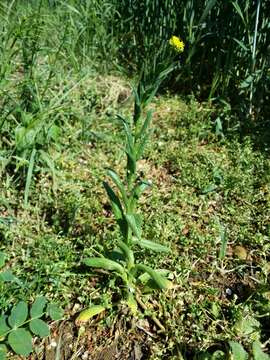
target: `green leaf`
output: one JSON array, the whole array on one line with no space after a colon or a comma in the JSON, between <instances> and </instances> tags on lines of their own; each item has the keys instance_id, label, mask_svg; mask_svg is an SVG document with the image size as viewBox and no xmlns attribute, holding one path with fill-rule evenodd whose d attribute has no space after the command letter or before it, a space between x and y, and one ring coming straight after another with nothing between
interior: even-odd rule
<instances>
[{"instance_id":1,"label":"green leaf","mask_svg":"<svg viewBox=\"0 0 270 360\"><path fill-rule=\"evenodd\" d=\"M119 247L122 251L126 258L128 263L130 266L134 265L134 256L133 252L124 242L120 241L119 242L118 241Z\"/></svg>"},{"instance_id":2,"label":"green leaf","mask_svg":"<svg viewBox=\"0 0 270 360\"><path fill-rule=\"evenodd\" d=\"M81 324L79 323L84 323L88 321L93 317L97 315L106 310L106 307L99 305L94 305L89 308L82 311L76 319L76 323Z\"/></svg>"},{"instance_id":3,"label":"green leaf","mask_svg":"<svg viewBox=\"0 0 270 360\"><path fill-rule=\"evenodd\" d=\"M248 358L248 354L244 349L242 345L237 342L231 341L230 340L229 345L231 349L231 352L233 357L232 360L247 360Z\"/></svg>"},{"instance_id":4,"label":"green leaf","mask_svg":"<svg viewBox=\"0 0 270 360\"><path fill-rule=\"evenodd\" d=\"M149 134L145 134L141 139L141 141L137 144L136 151L136 159L137 161L141 158L144 151L146 145L149 138Z\"/></svg>"},{"instance_id":5,"label":"green leaf","mask_svg":"<svg viewBox=\"0 0 270 360\"><path fill-rule=\"evenodd\" d=\"M32 338L29 332L22 328L20 328L14 330L10 332L8 336L8 340L9 344L14 352L20 355L24 356L28 356L32 351Z\"/></svg>"},{"instance_id":6,"label":"green leaf","mask_svg":"<svg viewBox=\"0 0 270 360\"><path fill-rule=\"evenodd\" d=\"M27 304L23 301L20 302L12 308L11 313L8 319L8 321L9 325L13 328L21 326L26 320L27 318L28 312L28 308Z\"/></svg>"},{"instance_id":7,"label":"green leaf","mask_svg":"<svg viewBox=\"0 0 270 360\"><path fill-rule=\"evenodd\" d=\"M260 342L258 341L254 341L252 345L253 354L254 358L254 360L270 360L270 356L262 351L262 346Z\"/></svg>"},{"instance_id":8,"label":"green leaf","mask_svg":"<svg viewBox=\"0 0 270 360\"><path fill-rule=\"evenodd\" d=\"M7 282L17 281L15 280L18 279L14 276L10 270L7 270L0 273L0 281Z\"/></svg>"},{"instance_id":9,"label":"green leaf","mask_svg":"<svg viewBox=\"0 0 270 360\"><path fill-rule=\"evenodd\" d=\"M5 345L6 344L0 344L0 360L6 360L7 348Z\"/></svg>"},{"instance_id":10,"label":"green leaf","mask_svg":"<svg viewBox=\"0 0 270 360\"><path fill-rule=\"evenodd\" d=\"M0 268L2 268L5 264L5 254L2 252L0 252Z\"/></svg>"},{"instance_id":11,"label":"green leaf","mask_svg":"<svg viewBox=\"0 0 270 360\"><path fill-rule=\"evenodd\" d=\"M220 237L221 245L219 253L219 259L222 260L225 258L227 249L228 238L226 228L222 227L220 231Z\"/></svg>"},{"instance_id":12,"label":"green leaf","mask_svg":"<svg viewBox=\"0 0 270 360\"><path fill-rule=\"evenodd\" d=\"M146 248L156 252L170 252L171 250L167 247L158 243L148 240L143 239L139 240L137 240L136 237L133 241L133 243L142 247L142 248Z\"/></svg>"},{"instance_id":13,"label":"green leaf","mask_svg":"<svg viewBox=\"0 0 270 360\"><path fill-rule=\"evenodd\" d=\"M50 140L57 141L60 136L61 132L61 128L58 126L54 124L48 129L48 131L47 136L49 141Z\"/></svg>"},{"instance_id":14,"label":"green leaf","mask_svg":"<svg viewBox=\"0 0 270 360\"><path fill-rule=\"evenodd\" d=\"M139 239L141 239L141 224L140 216L132 214L126 214L125 217L130 227L131 228L134 235L136 237Z\"/></svg>"},{"instance_id":15,"label":"green leaf","mask_svg":"<svg viewBox=\"0 0 270 360\"><path fill-rule=\"evenodd\" d=\"M240 320L235 323L235 329L238 335L241 336L246 336L253 340L259 340L260 336L260 323L257 319L250 315L245 315L247 316L243 316Z\"/></svg>"},{"instance_id":16,"label":"green leaf","mask_svg":"<svg viewBox=\"0 0 270 360\"><path fill-rule=\"evenodd\" d=\"M126 191L122 182L119 177L113 170L109 169L107 173L111 178L114 183L117 187L122 196L122 198L127 209L128 207L128 199Z\"/></svg>"},{"instance_id":17,"label":"green leaf","mask_svg":"<svg viewBox=\"0 0 270 360\"><path fill-rule=\"evenodd\" d=\"M115 271L121 274L125 273L125 269L118 263L112 260L111 260L104 258L86 258L88 259L84 259L83 262L84 264L90 267L99 268L106 270Z\"/></svg>"},{"instance_id":18,"label":"green leaf","mask_svg":"<svg viewBox=\"0 0 270 360\"><path fill-rule=\"evenodd\" d=\"M206 6L201 17L199 21L199 24L202 24L206 18L207 16L215 5L217 1L218 0L208 0L208 3L207 1Z\"/></svg>"},{"instance_id":19,"label":"green leaf","mask_svg":"<svg viewBox=\"0 0 270 360\"><path fill-rule=\"evenodd\" d=\"M6 320L7 316L6 315L2 315L0 318L0 338L10 330L9 326L7 326Z\"/></svg>"},{"instance_id":20,"label":"green leaf","mask_svg":"<svg viewBox=\"0 0 270 360\"><path fill-rule=\"evenodd\" d=\"M151 186L151 184L149 182L145 181L141 181L139 184L135 185L135 186L132 191L132 197L136 199L137 200L139 199L141 195L145 190Z\"/></svg>"},{"instance_id":21,"label":"green leaf","mask_svg":"<svg viewBox=\"0 0 270 360\"><path fill-rule=\"evenodd\" d=\"M63 309L62 309L58 306L55 304L50 304L52 303L48 304L46 312L50 317L53 321L59 320L63 318L64 313Z\"/></svg>"},{"instance_id":22,"label":"green leaf","mask_svg":"<svg viewBox=\"0 0 270 360\"><path fill-rule=\"evenodd\" d=\"M150 109L147 113L146 118L144 122L138 137L141 138L145 136L147 131L149 127L151 122L152 116L153 111L151 110Z\"/></svg>"},{"instance_id":23,"label":"green leaf","mask_svg":"<svg viewBox=\"0 0 270 360\"><path fill-rule=\"evenodd\" d=\"M42 320L40 319L34 319L30 321L29 326L32 333L41 337L45 337L49 336L50 332L49 326Z\"/></svg>"},{"instance_id":24,"label":"green leaf","mask_svg":"<svg viewBox=\"0 0 270 360\"><path fill-rule=\"evenodd\" d=\"M204 187L201 191L202 194L207 194L211 192L216 191L218 188L218 186L214 184L209 184L208 186Z\"/></svg>"},{"instance_id":25,"label":"green leaf","mask_svg":"<svg viewBox=\"0 0 270 360\"><path fill-rule=\"evenodd\" d=\"M47 299L45 297L41 296L36 299L32 305L31 309L30 310L30 314L31 318L38 318L42 316L43 315L45 306L47 302Z\"/></svg>"},{"instance_id":26,"label":"green leaf","mask_svg":"<svg viewBox=\"0 0 270 360\"><path fill-rule=\"evenodd\" d=\"M118 197L110 186L107 182L103 182L103 185L105 189L110 200L113 212L116 219L118 220L123 218L123 212L122 208L121 203Z\"/></svg>"},{"instance_id":27,"label":"green leaf","mask_svg":"<svg viewBox=\"0 0 270 360\"><path fill-rule=\"evenodd\" d=\"M135 174L136 170L136 159L134 155L130 151L126 150L125 153L126 151L127 159L127 164L128 174Z\"/></svg>"},{"instance_id":28,"label":"green leaf","mask_svg":"<svg viewBox=\"0 0 270 360\"><path fill-rule=\"evenodd\" d=\"M142 271L148 273L154 282L155 282L159 289L166 289L170 287L170 282L156 271L149 267L145 265L141 264L138 264L134 267L140 271Z\"/></svg>"}]
</instances>

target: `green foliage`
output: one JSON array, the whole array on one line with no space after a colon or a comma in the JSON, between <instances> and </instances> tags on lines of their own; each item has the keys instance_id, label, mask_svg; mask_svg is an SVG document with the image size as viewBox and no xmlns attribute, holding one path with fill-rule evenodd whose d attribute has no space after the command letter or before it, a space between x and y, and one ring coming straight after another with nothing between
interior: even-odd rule
<instances>
[{"instance_id":1,"label":"green foliage","mask_svg":"<svg viewBox=\"0 0 270 360\"><path fill-rule=\"evenodd\" d=\"M250 1L242 2L232 0L224 2L213 0L196 1L190 0L185 1L175 0L153 1L123 0L116 3L119 15L116 25L122 46L121 51L124 59L140 68L146 58L151 58L160 48L160 60L165 61L167 54L166 49L166 43L173 34L181 36L186 44L183 65L180 71L176 72L172 83L180 89L188 92L193 91L206 98L225 99L230 99L235 109L242 110L247 116L250 105L255 114L262 110L267 110L267 101L262 100L269 94L268 47L270 33L268 5L266 1ZM258 101L262 106L252 108ZM237 104L235 102L237 93ZM125 21L126 17L130 21Z\"/></svg>"},{"instance_id":2,"label":"green foliage","mask_svg":"<svg viewBox=\"0 0 270 360\"><path fill-rule=\"evenodd\" d=\"M32 336L47 337L50 333L49 327L45 321L40 318L46 316L50 316L52 320L59 320L63 315L62 309L53 304L47 303L47 299L41 296L36 298L36 299L29 309L28 305L25 301L21 301L12 307L9 312L2 313L0 317L0 359L6 359L8 349L6 345L7 345L12 349L14 353L24 356L28 356L33 351L32 342ZM1 267L5 266L5 257L3 253L0 253ZM1 281L7 281L2 276Z\"/></svg>"}]
</instances>

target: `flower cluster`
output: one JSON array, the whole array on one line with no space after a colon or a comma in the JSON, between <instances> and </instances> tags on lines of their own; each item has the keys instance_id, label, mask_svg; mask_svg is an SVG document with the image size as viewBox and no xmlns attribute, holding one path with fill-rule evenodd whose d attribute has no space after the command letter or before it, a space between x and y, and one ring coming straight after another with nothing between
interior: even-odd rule
<instances>
[{"instance_id":1,"label":"flower cluster","mask_svg":"<svg viewBox=\"0 0 270 360\"><path fill-rule=\"evenodd\" d=\"M169 43L176 51L180 53L184 51L184 47L185 45L183 41L178 37L176 36L172 36L169 41Z\"/></svg>"}]
</instances>

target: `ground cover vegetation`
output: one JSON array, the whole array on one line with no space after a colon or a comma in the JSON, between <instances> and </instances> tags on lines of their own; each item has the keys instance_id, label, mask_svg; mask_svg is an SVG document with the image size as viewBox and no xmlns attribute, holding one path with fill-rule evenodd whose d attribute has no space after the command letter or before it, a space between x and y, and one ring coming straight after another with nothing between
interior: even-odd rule
<instances>
[{"instance_id":1,"label":"ground cover vegetation","mask_svg":"<svg viewBox=\"0 0 270 360\"><path fill-rule=\"evenodd\" d=\"M269 359L270 277L269 238L270 233L269 88L269 1L203 1L71 0L1 1L0 8L0 182L0 359L206 359Z\"/></svg>"}]
</instances>

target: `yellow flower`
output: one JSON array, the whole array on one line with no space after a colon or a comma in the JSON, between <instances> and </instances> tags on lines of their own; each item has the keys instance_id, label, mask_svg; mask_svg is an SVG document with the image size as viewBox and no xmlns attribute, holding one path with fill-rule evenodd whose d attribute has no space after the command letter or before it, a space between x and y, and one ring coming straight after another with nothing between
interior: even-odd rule
<instances>
[{"instance_id":1,"label":"yellow flower","mask_svg":"<svg viewBox=\"0 0 270 360\"><path fill-rule=\"evenodd\" d=\"M176 36L172 36L169 41L169 43L176 51L180 53L184 51L184 47L185 45L183 41L178 37Z\"/></svg>"}]
</instances>

